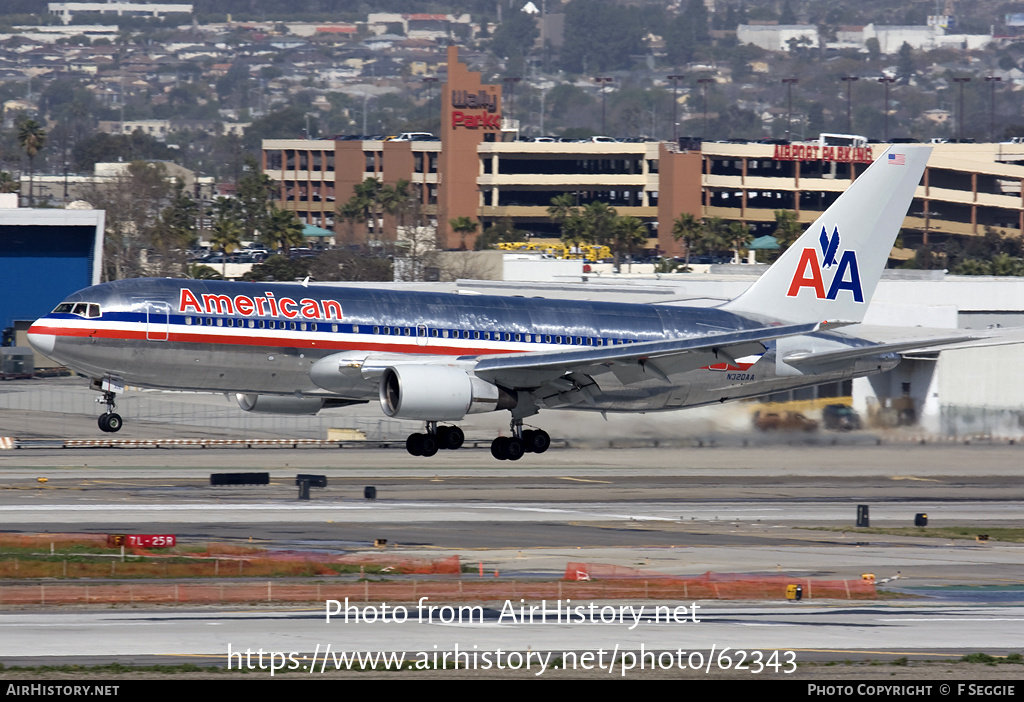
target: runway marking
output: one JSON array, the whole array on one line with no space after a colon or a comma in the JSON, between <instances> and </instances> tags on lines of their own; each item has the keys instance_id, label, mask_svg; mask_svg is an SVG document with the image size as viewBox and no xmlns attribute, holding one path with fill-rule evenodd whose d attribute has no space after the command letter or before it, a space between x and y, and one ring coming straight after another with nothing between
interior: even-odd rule
<instances>
[{"instance_id":1,"label":"runway marking","mask_svg":"<svg viewBox=\"0 0 1024 702\"><path fill-rule=\"evenodd\" d=\"M950 617L944 618L940 617L928 618L921 618L900 617L896 618L881 618L876 621L889 622L955 622L976 621L980 622L1001 621L1024 621L1024 618L978 617Z\"/></svg>"},{"instance_id":2,"label":"runway marking","mask_svg":"<svg viewBox=\"0 0 1024 702\"><path fill-rule=\"evenodd\" d=\"M863 654L886 655L894 655L913 656L930 655L953 658L961 658L964 653L948 653L928 651L929 652L915 651L908 652L900 651L880 651L868 649L815 649L793 648L788 650L803 652L827 653Z\"/></svg>"},{"instance_id":3,"label":"runway marking","mask_svg":"<svg viewBox=\"0 0 1024 702\"><path fill-rule=\"evenodd\" d=\"M587 483L610 484L614 484L613 481L592 480L568 477L561 476L556 479L571 481Z\"/></svg>"},{"instance_id":4,"label":"runway marking","mask_svg":"<svg viewBox=\"0 0 1024 702\"><path fill-rule=\"evenodd\" d=\"M923 478L914 476L892 476L890 480L906 480L911 481L934 482L942 482L942 481L934 479Z\"/></svg>"}]
</instances>

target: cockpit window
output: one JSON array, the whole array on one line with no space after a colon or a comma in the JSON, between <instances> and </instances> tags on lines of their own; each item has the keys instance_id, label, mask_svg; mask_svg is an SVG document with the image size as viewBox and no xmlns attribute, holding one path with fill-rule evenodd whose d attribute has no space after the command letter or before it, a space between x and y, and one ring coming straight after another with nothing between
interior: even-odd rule
<instances>
[{"instance_id":1,"label":"cockpit window","mask_svg":"<svg viewBox=\"0 0 1024 702\"><path fill-rule=\"evenodd\" d=\"M91 318L97 318L101 316L100 305L93 303L60 303L53 311L54 314L74 314L82 317Z\"/></svg>"}]
</instances>

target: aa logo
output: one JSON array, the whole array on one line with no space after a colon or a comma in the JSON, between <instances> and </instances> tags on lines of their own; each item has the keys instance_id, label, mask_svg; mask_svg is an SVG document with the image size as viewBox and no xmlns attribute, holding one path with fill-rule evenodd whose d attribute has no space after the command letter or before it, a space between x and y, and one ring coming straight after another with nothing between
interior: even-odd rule
<instances>
[{"instance_id":1,"label":"aa logo","mask_svg":"<svg viewBox=\"0 0 1024 702\"><path fill-rule=\"evenodd\" d=\"M819 238L821 259L819 263L819 252L813 248L805 248L802 252L787 293L788 297L797 297L802 288L810 288L817 299L835 300L840 290L849 290L855 302L863 302L863 294L856 254L853 250L843 251L837 262L840 244L840 235L837 226L830 237L823 226ZM832 274L826 293L823 271Z\"/></svg>"}]
</instances>

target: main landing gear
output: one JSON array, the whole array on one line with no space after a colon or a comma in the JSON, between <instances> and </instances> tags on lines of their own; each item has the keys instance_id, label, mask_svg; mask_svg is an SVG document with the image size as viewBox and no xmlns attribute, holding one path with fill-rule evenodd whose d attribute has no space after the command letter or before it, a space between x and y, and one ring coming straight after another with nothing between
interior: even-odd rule
<instances>
[{"instance_id":1,"label":"main landing gear","mask_svg":"<svg viewBox=\"0 0 1024 702\"><path fill-rule=\"evenodd\" d=\"M550 447L550 437L545 431L529 429L524 431L522 427L522 420L513 419L510 425L512 436L507 437L499 436L492 441L491 448L492 456L499 460L518 460L526 453L543 453Z\"/></svg>"},{"instance_id":2,"label":"main landing gear","mask_svg":"<svg viewBox=\"0 0 1024 702\"><path fill-rule=\"evenodd\" d=\"M517 460L527 453L543 453L550 447L550 438L546 431L531 429L523 431L521 420L513 420L511 424L512 436L495 438L491 445L491 455L500 460ZM458 426L444 426L438 427L436 422L427 421L426 426L426 433L413 433L406 439L406 448L411 455L428 457L435 455L439 449L456 450L464 444L464 433Z\"/></svg>"},{"instance_id":3,"label":"main landing gear","mask_svg":"<svg viewBox=\"0 0 1024 702\"><path fill-rule=\"evenodd\" d=\"M101 431L111 433L119 431L123 425L123 421L120 415L114 412L115 406L115 393L110 391L103 391L103 398L96 401L105 403L107 411L98 418L98 425Z\"/></svg>"},{"instance_id":4,"label":"main landing gear","mask_svg":"<svg viewBox=\"0 0 1024 702\"><path fill-rule=\"evenodd\" d=\"M439 449L457 450L464 444L464 433L458 426L437 426L437 422L429 421L426 424L426 433L413 433L406 439L406 448L411 455L428 457L436 454Z\"/></svg>"}]
</instances>

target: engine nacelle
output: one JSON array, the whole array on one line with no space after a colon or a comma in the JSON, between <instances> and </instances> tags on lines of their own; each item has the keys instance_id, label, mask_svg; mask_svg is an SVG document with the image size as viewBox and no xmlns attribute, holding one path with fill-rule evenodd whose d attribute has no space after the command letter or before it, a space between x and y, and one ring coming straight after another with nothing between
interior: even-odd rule
<instances>
[{"instance_id":1,"label":"engine nacelle","mask_svg":"<svg viewBox=\"0 0 1024 702\"><path fill-rule=\"evenodd\" d=\"M240 408L246 412L286 414L316 415L324 406L325 402L324 398L265 395L236 393L235 397Z\"/></svg>"},{"instance_id":2,"label":"engine nacelle","mask_svg":"<svg viewBox=\"0 0 1024 702\"><path fill-rule=\"evenodd\" d=\"M517 403L516 393L485 381L459 369L446 366L422 365L398 365L386 369L381 377L379 389L380 403L385 414L390 417L431 421L457 421L469 414L487 412L514 408Z\"/></svg>"}]
</instances>

